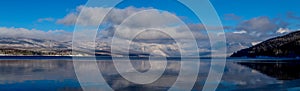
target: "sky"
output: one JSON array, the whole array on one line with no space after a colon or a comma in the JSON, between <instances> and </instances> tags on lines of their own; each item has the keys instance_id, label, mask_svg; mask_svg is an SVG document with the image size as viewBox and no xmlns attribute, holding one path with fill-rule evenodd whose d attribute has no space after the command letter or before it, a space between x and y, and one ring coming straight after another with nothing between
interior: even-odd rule
<instances>
[{"instance_id":1,"label":"sky","mask_svg":"<svg viewBox=\"0 0 300 91\"><path fill-rule=\"evenodd\" d=\"M0 4L1 8L0 9L3 12L0 12L0 27L19 27L31 29L36 29L46 31L50 30L61 29L69 31L72 31L72 27L55 24L55 20L62 18L67 14L75 10L77 6L85 4L87 0L20 0L2 0ZM300 1L296 0L283 0L285 1L275 0L270 1L268 0L210 0L216 9L224 25L233 25L237 23L237 21L233 21L224 18L231 16L233 17L236 16L235 19L245 20L261 16L266 16L272 18L285 18L284 16L289 12L294 13L294 15L300 16L300 10L298 6L300 3ZM174 9L174 7L182 7L179 3L172 0L145 0L145 2L153 2L151 3L141 3L134 0L127 0L128 3L121 3L126 4L118 8L124 8L124 6L133 6L138 8L141 7L152 7L160 9L169 11L175 13L180 16L184 16L192 18L190 21L196 22L196 20L190 12L187 15L188 9L184 8L178 8ZM48 18L49 21L39 22L39 19L44 19ZM296 28L295 26L291 28Z\"/></svg>"},{"instance_id":2,"label":"sky","mask_svg":"<svg viewBox=\"0 0 300 91\"><path fill-rule=\"evenodd\" d=\"M102 14L113 7L92 7L84 6L87 0L2 0L0 4L0 30L0 36L16 36L36 38L47 38L59 40L65 40L61 38L70 38L72 33L74 30L74 25L79 14L82 9L85 8L89 11L85 11L84 18L77 24L85 26L93 26L97 25L97 17L105 16ZM300 29L300 11L299 7L300 1L296 0L217 0L210 0L210 1L216 10L222 22L223 26L212 26L217 29L221 27L225 29L225 34L228 41L252 43L262 41L272 37L279 36ZM179 21L169 18L170 16L174 16L178 17L192 29L192 33L196 34L196 39L205 39L201 33L197 36L196 31L203 30L203 26L200 21L191 10L182 4L175 0L124 0L123 2L114 7L115 11L111 13L111 16L107 16L105 22L109 25L105 25L103 30L100 30L103 35L102 37L109 38L111 33L114 33L116 26L120 25L123 20L127 18L132 14L143 10L152 9L153 10L140 15L136 20L132 23L129 22L124 30L125 34L119 34L118 36L126 39L131 36L125 33L128 32L138 32L139 27L156 27L162 25L169 25ZM168 39L166 36L151 32L149 34L145 34L142 39L157 39L155 40ZM173 31L182 30L182 26L177 27L171 26L169 27L165 27L162 29ZM186 39L187 33L177 32L173 32L179 34L180 38ZM148 36L152 33L160 36ZM57 36L55 37L48 37L50 36Z\"/></svg>"}]
</instances>

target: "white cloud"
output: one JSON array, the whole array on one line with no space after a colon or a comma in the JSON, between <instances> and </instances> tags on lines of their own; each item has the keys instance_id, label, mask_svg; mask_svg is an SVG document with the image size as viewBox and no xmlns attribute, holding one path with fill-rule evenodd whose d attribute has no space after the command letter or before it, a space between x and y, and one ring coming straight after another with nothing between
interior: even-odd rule
<instances>
[{"instance_id":1,"label":"white cloud","mask_svg":"<svg viewBox=\"0 0 300 91\"><path fill-rule=\"evenodd\" d=\"M76 23L77 15L73 14L75 13L70 13L72 14L69 14L62 19L57 20L56 24L57 23L59 24L70 25L74 25Z\"/></svg>"},{"instance_id":2,"label":"white cloud","mask_svg":"<svg viewBox=\"0 0 300 91\"><path fill-rule=\"evenodd\" d=\"M275 23L277 22L272 20L268 17L263 17L263 16L261 17L256 17L249 20L244 21L237 25L236 30L244 30L251 35L259 37L266 36L268 36L265 34L270 34L275 33L278 28L280 25Z\"/></svg>"},{"instance_id":3,"label":"white cloud","mask_svg":"<svg viewBox=\"0 0 300 91\"><path fill-rule=\"evenodd\" d=\"M228 14L225 14L224 17L225 20L233 20L237 21L242 19L242 17L240 16L238 16L232 13Z\"/></svg>"},{"instance_id":4,"label":"white cloud","mask_svg":"<svg viewBox=\"0 0 300 91\"><path fill-rule=\"evenodd\" d=\"M50 21L50 22L55 20L56 19L52 18L48 17L50 18L41 18L36 21L41 22Z\"/></svg>"},{"instance_id":5,"label":"white cloud","mask_svg":"<svg viewBox=\"0 0 300 91\"><path fill-rule=\"evenodd\" d=\"M72 12L68 14L63 18L62 19L58 19L56 23L60 24L69 25L74 25L77 20L78 25L87 26L98 26L101 18L104 18L103 22L106 23L114 25L118 25L124 21L124 20L132 15L134 15L141 11L146 10L150 10L145 13L140 13L139 16L134 16L134 18L129 20L130 21L127 26L136 28L137 27L151 27L160 26L162 25L176 23L172 17L169 17L173 15L177 16L175 14L165 11L161 11L156 9L146 8L142 8L128 7L123 9L113 8L96 7L92 7L78 6L75 12ZM79 19L79 14L81 14ZM104 14L109 13L106 15Z\"/></svg>"},{"instance_id":6,"label":"white cloud","mask_svg":"<svg viewBox=\"0 0 300 91\"><path fill-rule=\"evenodd\" d=\"M133 34L141 31L148 28L155 28L154 30L148 29L148 30L135 37L137 41L133 41L135 47L129 50L142 53L154 52L158 55L166 55L171 56L178 55L178 49L174 43L174 40L168 35L158 31L154 31L155 29L159 29L175 36L183 42L187 40L191 40L191 35L187 34L190 32L194 35L198 43L201 48L200 50L195 50L187 48L184 51L192 53L195 52L203 51L209 55L208 50L210 50L209 39L205 33L205 28L203 24L199 24L187 25L192 31L187 31L189 30L183 27L185 26L181 24L173 17L179 17L172 13L149 8L142 8L128 7L123 9L118 9L114 8L104 19L105 27L101 29L98 35L99 40L104 41L110 42L110 41L115 33L114 37L118 37L120 41L128 43L128 40L133 37ZM98 24L99 18L103 18L107 12L112 8L94 7L89 7L79 6L75 12L72 12L66 15L63 19L60 19L56 22L59 24L70 25L74 25L79 14L81 10L86 9L82 13L81 17L77 23L82 26L97 26ZM256 39L249 39L249 37L253 37L248 34L248 31L244 30L245 31L239 31L232 33L229 39L234 39L230 41L239 40L246 40L251 42ZM215 30L219 30L226 27L211 26L207 26L211 29ZM126 49L127 48L117 47L120 53L125 53ZM243 23L245 24L260 27L251 22L247 22ZM122 27L120 31L116 32L117 27ZM185 48L189 46L189 44L184 44ZM121 26L119 25L123 22L126 23ZM242 28L249 29L249 27L239 27ZM131 17L133 18L127 20L125 19ZM240 33L237 37L236 33ZM149 48L147 49L141 50L144 48ZM148 12L142 12L146 10ZM133 14L135 16L129 16ZM262 19L263 21L266 19Z\"/></svg>"},{"instance_id":7,"label":"white cloud","mask_svg":"<svg viewBox=\"0 0 300 91\"><path fill-rule=\"evenodd\" d=\"M101 18L107 18L103 21L105 22L116 23L120 23L131 14L133 14L133 13L143 9L144 8L140 8L128 7L124 9L111 8L97 7L92 7L78 6L75 12L72 12L68 14L63 18L62 19L58 19L57 22L59 24L70 25L74 25L76 22L76 20L79 22L77 22L79 25L88 26L97 26ZM81 12L81 16L79 19L78 17ZM108 13L109 12L109 15L104 15ZM112 10L111 12L108 11Z\"/></svg>"},{"instance_id":8,"label":"white cloud","mask_svg":"<svg viewBox=\"0 0 300 91\"><path fill-rule=\"evenodd\" d=\"M72 36L72 34L68 32L66 32L63 30L53 30L45 31L33 29L19 28L10 27L12 28L2 27L0 27L0 36L3 37L10 37L23 38L27 38L44 39L48 39L64 41L67 40L71 40Z\"/></svg>"},{"instance_id":9,"label":"white cloud","mask_svg":"<svg viewBox=\"0 0 300 91\"><path fill-rule=\"evenodd\" d=\"M185 39L191 36L186 36L187 32L192 32L196 38L197 39L202 39L207 38L204 34L200 33L200 30L205 30L204 25L201 24L187 25L191 30L192 31L189 31L183 27L179 24L178 20L174 19L174 17L178 17L178 16L172 13L165 11L161 11L156 9L148 8L141 8L129 7L122 9L113 8L93 7L78 6L76 11L68 14L62 19L58 19L57 23L62 24L68 25L72 25L76 23L76 19L81 11L84 9L81 16L82 17L78 22L79 25L88 26L96 26L98 23L98 19L105 16L104 14L108 12L111 9L113 10L105 17L104 22L109 24L109 27L106 27L106 29L100 31L100 35L97 36L107 37L111 37L115 33L116 27L120 27L119 25L125 20L125 24L123 25L122 26L122 31L118 32L117 36L120 37L125 38L125 39L132 35L131 33L135 33L147 28L154 28L165 31L178 37ZM169 37L164 35L158 34L156 33L158 32L149 31L145 33L143 33L143 36L137 38L140 39L168 39ZM210 27L210 29L215 29L217 30L223 28L221 27ZM128 20L126 20L127 18L131 18ZM147 12L142 12L145 11Z\"/></svg>"},{"instance_id":10,"label":"white cloud","mask_svg":"<svg viewBox=\"0 0 300 91\"><path fill-rule=\"evenodd\" d=\"M242 31L236 31L232 33L239 34L244 34L248 32L244 30L240 30Z\"/></svg>"}]
</instances>

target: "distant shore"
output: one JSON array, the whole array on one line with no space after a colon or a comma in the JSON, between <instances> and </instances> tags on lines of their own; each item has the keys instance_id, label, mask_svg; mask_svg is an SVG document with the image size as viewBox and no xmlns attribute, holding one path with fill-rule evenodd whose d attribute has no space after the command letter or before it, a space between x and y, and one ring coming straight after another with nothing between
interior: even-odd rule
<instances>
[{"instance_id":1,"label":"distant shore","mask_svg":"<svg viewBox=\"0 0 300 91\"><path fill-rule=\"evenodd\" d=\"M138 57L134 56L128 57L120 57L102 56L50 56L52 55L44 56L31 56L27 55L29 56L0 56L0 60L20 60L18 59L27 60L73 60L75 57L76 61L77 59L81 60L91 60L95 58L98 60L105 59L120 58L124 59L129 58L132 60L137 60L141 59L143 60L147 60L150 58L148 57ZM227 57L225 58L227 61L230 60L263 60L299 60L300 58L296 58L272 57L255 58L237 57ZM218 59L218 60L215 61L220 61L219 59L224 59L224 58L218 57L184 57L184 59L200 59L201 62L201 59ZM178 60L183 59L180 57L153 57L151 58L159 59L163 59L165 58L169 60ZM222 60L224 61L226 60Z\"/></svg>"}]
</instances>

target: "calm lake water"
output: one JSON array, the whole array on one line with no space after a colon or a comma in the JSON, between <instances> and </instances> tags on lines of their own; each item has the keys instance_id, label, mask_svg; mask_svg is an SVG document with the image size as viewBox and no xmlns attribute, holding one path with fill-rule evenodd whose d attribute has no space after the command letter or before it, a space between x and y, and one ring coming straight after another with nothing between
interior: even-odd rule
<instances>
[{"instance_id":1,"label":"calm lake water","mask_svg":"<svg viewBox=\"0 0 300 91\"><path fill-rule=\"evenodd\" d=\"M72 60L68 59L60 58L55 59L55 58L40 60L37 58L22 59L6 58L2 58L0 61L0 91L82 91L79 83L76 77ZM266 90L295 91L300 90L300 60L274 60L262 59L258 60L238 59L228 59L222 79L217 89L219 91L232 91L247 90L251 91L256 90ZM142 84L136 84L126 80L117 72L111 59L99 59L97 62L100 69L107 83L112 88L117 91L167 91L174 83L178 76L181 63L179 59L172 59L168 60L166 69L162 76L156 81L154 83L141 85ZM200 61L200 68L196 68L190 67L190 70L200 69L198 77L193 89L196 91L201 90L208 75L208 72L210 68L210 62L208 58ZM137 71L146 72L151 67L148 60L141 59L132 60L131 62ZM89 67L94 62L82 59L82 67ZM155 61L159 64L161 61Z\"/></svg>"}]
</instances>

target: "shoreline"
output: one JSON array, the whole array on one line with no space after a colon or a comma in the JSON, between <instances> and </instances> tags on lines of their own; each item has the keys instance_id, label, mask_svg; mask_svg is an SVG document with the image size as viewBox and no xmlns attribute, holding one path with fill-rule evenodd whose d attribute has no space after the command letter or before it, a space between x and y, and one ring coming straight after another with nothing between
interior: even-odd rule
<instances>
[{"instance_id":1,"label":"shoreline","mask_svg":"<svg viewBox=\"0 0 300 91\"><path fill-rule=\"evenodd\" d=\"M97 60L105 59L109 59L118 58L124 59L128 58L132 60L145 59L149 60L149 57L138 57L134 56L128 57L121 57L103 56L53 56L49 55L45 56L40 56L28 55L24 56L19 55L13 56L13 55L11 56L0 56L0 60L73 60L75 57L75 60L79 59L86 60L90 60L94 58ZM261 60L300 60L300 58L296 58L278 57L273 57L255 58L237 57L225 57L226 61L239 60L247 60L249 61L254 60L256 61ZM225 58L217 57L184 57L184 59L217 59L216 61L220 61L218 59L223 59ZM152 58L157 59L159 59L157 60L166 58L168 60L178 60L183 59L180 57L152 57Z\"/></svg>"}]
</instances>

